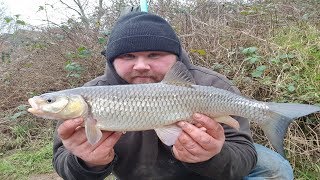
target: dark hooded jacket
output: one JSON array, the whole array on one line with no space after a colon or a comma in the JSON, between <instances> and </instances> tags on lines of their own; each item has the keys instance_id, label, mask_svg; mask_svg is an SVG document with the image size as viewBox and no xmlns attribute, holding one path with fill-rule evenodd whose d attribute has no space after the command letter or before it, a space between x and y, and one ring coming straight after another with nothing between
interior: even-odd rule
<instances>
[{"instance_id":1,"label":"dark hooded jacket","mask_svg":"<svg viewBox=\"0 0 320 180\"><path fill-rule=\"evenodd\" d=\"M226 139L221 152L207 161L199 163L185 163L175 159L172 153L171 148L163 144L157 136L154 130L134 132L128 132L121 137L114 148L116 155L114 159L110 164L106 165L105 169L100 171L95 171L86 167L82 160L69 152L63 145L56 132L54 139L54 149L53 165L58 174L65 179L103 179L111 173L121 180L132 179L194 179L200 180L209 179L223 179L227 180L236 179L240 179L249 174L250 170L254 168L257 160L257 155L253 144L248 121L240 117L235 117L239 122L240 126L240 130L238 131L223 124ZM180 59L187 67L193 76L197 85L212 86L228 90L238 94L241 92L225 77L218 73L202 67L192 65L184 50ZM125 84L127 83L117 75L112 65L108 62L106 67L105 74L85 84L85 86L97 86Z\"/></svg>"}]
</instances>

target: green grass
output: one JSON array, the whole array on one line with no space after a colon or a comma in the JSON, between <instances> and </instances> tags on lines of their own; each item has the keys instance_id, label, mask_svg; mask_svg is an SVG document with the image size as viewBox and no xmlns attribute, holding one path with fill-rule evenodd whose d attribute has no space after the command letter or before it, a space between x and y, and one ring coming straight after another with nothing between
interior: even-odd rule
<instances>
[{"instance_id":1,"label":"green grass","mask_svg":"<svg viewBox=\"0 0 320 180\"><path fill-rule=\"evenodd\" d=\"M49 142L48 144L42 147L31 149L23 150L25 149L16 150L14 154L10 155L3 154L0 160L0 179L27 179L29 175L36 174L42 174L46 173L53 172L53 168L51 163L52 159L52 142Z\"/></svg>"},{"instance_id":2,"label":"green grass","mask_svg":"<svg viewBox=\"0 0 320 180\"><path fill-rule=\"evenodd\" d=\"M297 167L295 170L295 176L297 180L315 180L320 179L320 163L309 163L309 162L302 165L300 166L302 167Z\"/></svg>"},{"instance_id":3,"label":"green grass","mask_svg":"<svg viewBox=\"0 0 320 180\"><path fill-rule=\"evenodd\" d=\"M294 99L298 102L305 102L315 104L320 102L320 38L320 31L315 26L308 23L302 23L298 25L286 27L278 30L275 36L271 41L272 41L279 46L276 51L275 57L285 57L281 59L278 58L278 63L272 65L279 68L277 70L281 76L276 83L277 88L282 89L281 96L278 96L278 99L283 98L282 100L289 99ZM289 57L283 55L290 55Z\"/></svg>"}]
</instances>

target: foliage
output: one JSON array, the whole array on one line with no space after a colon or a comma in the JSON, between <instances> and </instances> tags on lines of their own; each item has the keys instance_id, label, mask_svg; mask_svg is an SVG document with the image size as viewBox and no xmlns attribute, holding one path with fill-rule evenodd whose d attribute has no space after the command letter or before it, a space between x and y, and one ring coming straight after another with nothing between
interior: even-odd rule
<instances>
[{"instance_id":1,"label":"foliage","mask_svg":"<svg viewBox=\"0 0 320 180\"><path fill-rule=\"evenodd\" d=\"M17 107L18 112L17 112L11 116L10 117L11 120L15 120L20 117L26 114L27 114L26 108L27 110L27 105L21 105Z\"/></svg>"},{"instance_id":2,"label":"foliage","mask_svg":"<svg viewBox=\"0 0 320 180\"><path fill-rule=\"evenodd\" d=\"M281 29L274 38L274 40L279 46L279 50L283 52L284 50L287 54L280 54L282 55L277 57L277 66L282 66L282 71L288 75L283 80L284 83L278 85L279 88L286 88L290 93L295 92L294 97L300 102L319 103L320 91L320 55L320 33L318 29L314 26L308 23L304 24L300 24L299 26L293 26L286 28Z\"/></svg>"},{"instance_id":3,"label":"foliage","mask_svg":"<svg viewBox=\"0 0 320 180\"><path fill-rule=\"evenodd\" d=\"M75 62L75 60L80 59L87 59L91 57L91 53L92 53L89 49L84 46L79 46L75 52L68 52L66 55L67 59L68 59L64 68L68 73L67 72L67 77L70 78L70 83L74 85L76 84L76 81L74 81L74 78L78 78L77 79L81 78L81 75L84 70L84 68L77 62Z\"/></svg>"},{"instance_id":4,"label":"foliage","mask_svg":"<svg viewBox=\"0 0 320 180\"><path fill-rule=\"evenodd\" d=\"M79 64L75 62L67 61L65 68L67 72L68 71L67 77L71 77L80 78L81 76L81 71L84 69Z\"/></svg>"},{"instance_id":5,"label":"foliage","mask_svg":"<svg viewBox=\"0 0 320 180\"><path fill-rule=\"evenodd\" d=\"M11 53L9 52L1 52L1 57L2 63L11 63Z\"/></svg>"},{"instance_id":6,"label":"foliage","mask_svg":"<svg viewBox=\"0 0 320 180\"><path fill-rule=\"evenodd\" d=\"M26 26L27 24L24 20L20 19L20 15L18 14L11 16L7 16L3 18L4 24L3 30L4 29L6 29L7 32L11 32L12 33L16 31L22 27Z\"/></svg>"},{"instance_id":7,"label":"foliage","mask_svg":"<svg viewBox=\"0 0 320 180\"><path fill-rule=\"evenodd\" d=\"M17 151L11 155L2 156L0 163L0 179L28 179L27 177L32 174L41 174L50 172L54 172L51 165L52 157L52 142L48 142L48 144L42 147L34 149L26 149L28 150L22 149Z\"/></svg>"}]
</instances>

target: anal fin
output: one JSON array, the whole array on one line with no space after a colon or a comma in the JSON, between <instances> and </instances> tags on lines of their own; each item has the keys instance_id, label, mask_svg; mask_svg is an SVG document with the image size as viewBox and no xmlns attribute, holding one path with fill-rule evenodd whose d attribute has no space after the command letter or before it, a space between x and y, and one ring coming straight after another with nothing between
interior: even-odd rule
<instances>
[{"instance_id":1,"label":"anal fin","mask_svg":"<svg viewBox=\"0 0 320 180\"><path fill-rule=\"evenodd\" d=\"M172 125L170 125L159 128L156 128L155 131L157 135L162 142L168 146L169 146L173 145L176 141L178 137L182 131L182 129L176 125L174 124Z\"/></svg>"}]
</instances>

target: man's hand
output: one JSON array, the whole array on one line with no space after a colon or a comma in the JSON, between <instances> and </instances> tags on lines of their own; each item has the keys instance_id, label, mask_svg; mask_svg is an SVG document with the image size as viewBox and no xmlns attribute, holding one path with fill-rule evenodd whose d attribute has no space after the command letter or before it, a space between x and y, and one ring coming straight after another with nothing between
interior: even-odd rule
<instances>
[{"instance_id":1,"label":"man's hand","mask_svg":"<svg viewBox=\"0 0 320 180\"><path fill-rule=\"evenodd\" d=\"M62 141L66 149L68 149L71 153L80 158L85 162L88 167L98 169L103 167L108 164L113 160L114 156L114 146L121 136L122 132L110 132L104 131L101 140L97 144L91 145L87 140L85 130L81 125L83 123L83 119L80 118L76 119L68 120L62 123L58 128L58 134Z\"/></svg>"},{"instance_id":2,"label":"man's hand","mask_svg":"<svg viewBox=\"0 0 320 180\"><path fill-rule=\"evenodd\" d=\"M193 119L197 124L193 125L187 122L181 121L177 123L183 130L181 134L178 138L173 147L173 152L176 158L181 161L189 163L195 163L202 162L208 160L220 152L224 143L225 139L224 130L222 126L218 123L212 119L204 115L197 113L193 115Z\"/></svg>"}]
</instances>

